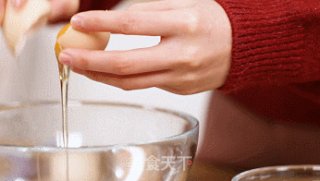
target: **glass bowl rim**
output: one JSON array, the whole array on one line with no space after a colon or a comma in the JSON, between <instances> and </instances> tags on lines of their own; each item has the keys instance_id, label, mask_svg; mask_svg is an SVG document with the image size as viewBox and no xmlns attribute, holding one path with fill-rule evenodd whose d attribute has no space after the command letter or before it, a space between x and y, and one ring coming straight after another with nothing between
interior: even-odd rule
<instances>
[{"instance_id":1,"label":"glass bowl rim","mask_svg":"<svg viewBox=\"0 0 320 181\"><path fill-rule=\"evenodd\" d=\"M127 147L142 146L142 145L159 143L169 141L173 141L180 138L186 137L196 131L198 137L199 123L198 119L193 116L189 114L178 111L141 104L130 103L126 103L119 101L111 101L83 100L69 99L68 102L69 105L78 106L109 106L122 107L133 108L142 110L153 111L172 115L181 118L191 124L191 128L179 134L174 135L162 138L155 141L137 142L121 144L117 144L97 146L91 146L89 147L85 146L75 147L71 147L65 148L57 146L30 146L8 145L0 145L0 149L2 148L19 150L23 151L28 150L36 151L37 150L44 151L42 150L48 151L71 150L77 151L88 150L95 150L95 151L112 149L122 147ZM44 105L60 105L61 103L60 101L52 100L42 100L38 101L29 101L21 102L17 101L11 102L0 102L0 113L7 111L39 106Z\"/></svg>"},{"instance_id":2,"label":"glass bowl rim","mask_svg":"<svg viewBox=\"0 0 320 181\"><path fill-rule=\"evenodd\" d=\"M264 167L252 169L247 171L242 172L233 177L231 181L237 181L251 175L254 175L255 173L262 172L271 172L269 173L283 172L295 170L306 170L319 171L320 173L320 165L306 164L307 165L302 164L300 165L288 165L270 166Z\"/></svg>"}]
</instances>

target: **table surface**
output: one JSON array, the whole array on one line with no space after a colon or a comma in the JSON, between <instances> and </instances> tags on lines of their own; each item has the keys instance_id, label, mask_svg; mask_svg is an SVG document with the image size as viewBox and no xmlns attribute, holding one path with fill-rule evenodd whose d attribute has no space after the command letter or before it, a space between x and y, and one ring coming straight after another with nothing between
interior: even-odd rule
<instances>
[{"instance_id":1,"label":"table surface","mask_svg":"<svg viewBox=\"0 0 320 181\"><path fill-rule=\"evenodd\" d=\"M234 170L226 168L217 167L213 165L206 164L197 162L196 161L192 167L188 180L189 181L231 181L232 177L236 175L238 172Z\"/></svg>"}]
</instances>

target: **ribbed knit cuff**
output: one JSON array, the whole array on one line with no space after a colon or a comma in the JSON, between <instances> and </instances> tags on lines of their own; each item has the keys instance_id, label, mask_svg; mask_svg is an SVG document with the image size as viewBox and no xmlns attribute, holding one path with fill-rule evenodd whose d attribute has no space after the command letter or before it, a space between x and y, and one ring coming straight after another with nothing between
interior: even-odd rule
<instances>
[{"instance_id":1,"label":"ribbed knit cuff","mask_svg":"<svg viewBox=\"0 0 320 181\"><path fill-rule=\"evenodd\" d=\"M79 12L87 11L91 9L92 5L92 1L94 0L80 0L80 5Z\"/></svg>"},{"instance_id":2,"label":"ribbed knit cuff","mask_svg":"<svg viewBox=\"0 0 320 181\"><path fill-rule=\"evenodd\" d=\"M320 53L319 55L320 29L319 23L320 17L320 1L316 0L312 1L314 6L304 5L308 3L303 0L216 0L226 11L231 21L233 32L233 40L232 61L230 73L226 82L222 90L229 92L254 86L280 86L289 84L320 80ZM310 27L316 28L315 30L311 30Z\"/></svg>"},{"instance_id":3,"label":"ribbed knit cuff","mask_svg":"<svg viewBox=\"0 0 320 181\"><path fill-rule=\"evenodd\" d=\"M81 12L91 10L104 10L109 9L116 5L117 3L121 1L122 0L81 0L80 3L80 8L79 12Z\"/></svg>"}]
</instances>

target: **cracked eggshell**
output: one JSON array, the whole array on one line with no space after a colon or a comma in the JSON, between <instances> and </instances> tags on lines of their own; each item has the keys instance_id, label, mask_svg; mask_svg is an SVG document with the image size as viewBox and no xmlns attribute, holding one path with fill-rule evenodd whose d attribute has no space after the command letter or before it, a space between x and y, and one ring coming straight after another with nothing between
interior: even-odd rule
<instances>
[{"instance_id":1,"label":"cracked eggshell","mask_svg":"<svg viewBox=\"0 0 320 181\"><path fill-rule=\"evenodd\" d=\"M6 8L3 24L3 33L9 48L15 55L19 54L25 43L27 35L31 33L41 26L45 24L49 15L51 10L51 6L49 0L28 0L24 6L20 10L16 10L12 7L11 3L7 3Z\"/></svg>"}]
</instances>

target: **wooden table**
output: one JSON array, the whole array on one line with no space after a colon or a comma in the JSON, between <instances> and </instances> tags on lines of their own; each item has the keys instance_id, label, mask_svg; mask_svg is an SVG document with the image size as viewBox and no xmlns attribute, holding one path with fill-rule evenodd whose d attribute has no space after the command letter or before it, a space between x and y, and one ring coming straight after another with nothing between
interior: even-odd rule
<instances>
[{"instance_id":1,"label":"wooden table","mask_svg":"<svg viewBox=\"0 0 320 181\"><path fill-rule=\"evenodd\" d=\"M191 170L191 172L189 176L188 181L231 181L232 177L236 175L239 171L238 172L234 170L227 168L216 167L216 166L205 164L203 163L195 162Z\"/></svg>"}]
</instances>

